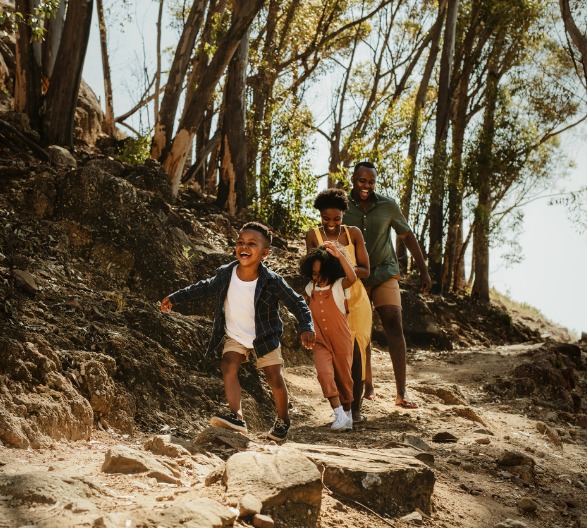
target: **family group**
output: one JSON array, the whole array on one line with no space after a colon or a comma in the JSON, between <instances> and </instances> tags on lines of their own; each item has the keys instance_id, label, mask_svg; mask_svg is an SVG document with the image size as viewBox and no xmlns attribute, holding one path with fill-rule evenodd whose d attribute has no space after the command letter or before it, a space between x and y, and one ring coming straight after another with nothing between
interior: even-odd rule
<instances>
[{"instance_id":1,"label":"family group","mask_svg":"<svg viewBox=\"0 0 587 528\"><path fill-rule=\"evenodd\" d=\"M286 439L290 426L287 389L282 373L283 362L280 343L284 327L278 311L280 302L295 316L299 324L301 344L312 353L320 385L333 410L332 431L345 431L366 419L361 413L361 400L374 398L370 345L373 307L377 310L387 337L396 383L395 405L408 409L417 408L417 404L408 398L406 391L406 346L403 334L401 300L399 285L400 271L392 240L392 232L396 233L411 253L420 271L422 290L429 291L431 282L421 249L398 205L394 200L375 192L377 177L375 166L367 161L356 164L351 180L352 190L348 196L342 189L328 189L317 196L314 205L320 211L321 225L306 234L307 255L300 262L300 273L309 280L302 296L295 292L281 276L267 268L262 261L270 252L272 237L270 230L258 222L249 222L243 226L236 242L236 260L218 269L215 276L172 293L161 302L161 310L168 313L175 304L211 297L218 299L208 353L213 353L225 338L221 362L221 369L229 412L211 417L211 425L248 433L241 406L241 389L238 377L239 367L253 354L258 369L262 369L273 395L277 417L267 437L278 442Z\"/></svg>"}]
</instances>

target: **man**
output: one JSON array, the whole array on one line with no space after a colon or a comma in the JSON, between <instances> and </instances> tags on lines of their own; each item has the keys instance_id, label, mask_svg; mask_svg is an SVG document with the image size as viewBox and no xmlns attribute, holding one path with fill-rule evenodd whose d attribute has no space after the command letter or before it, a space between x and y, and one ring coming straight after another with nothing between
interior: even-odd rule
<instances>
[{"instance_id":1,"label":"man","mask_svg":"<svg viewBox=\"0 0 587 528\"><path fill-rule=\"evenodd\" d=\"M351 181L352 189L349 198L349 208L344 214L344 223L361 229L369 256L371 271L370 276L363 281L372 302L379 315L388 340L389 351L393 366L396 384L396 405L408 409L418 408L417 404L409 399L406 392L406 345L403 333L401 301L399 286L399 264L392 244L391 229L395 231L413 256L419 268L423 292L428 292L431 286L431 281L421 249L414 234L407 223L396 201L374 192L376 181L376 170L374 164L367 162L360 162L355 167ZM365 398L370 399L374 398L369 351L365 384Z\"/></svg>"}]
</instances>

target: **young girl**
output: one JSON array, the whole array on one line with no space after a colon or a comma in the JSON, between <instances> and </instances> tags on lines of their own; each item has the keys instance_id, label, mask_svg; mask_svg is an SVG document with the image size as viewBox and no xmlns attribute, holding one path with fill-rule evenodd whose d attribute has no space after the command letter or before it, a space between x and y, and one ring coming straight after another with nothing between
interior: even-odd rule
<instances>
[{"instance_id":1,"label":"young girl","mask_svg":"<svg viewBox=\"0 0 587 528\"><path fill-rule=\"evenodd\" d=\"M347 319L346 300L349 296L348 288L354 284L357 278L353 267L333 242L325 241L323 245L310 252L300 263L300 273L311 281L306 288L307 300L313 319L316 335L316 342L312 352L320 384L324 395L329 401L334 412L334 421L330 427L334 430L352 430L351 403L353 399L353 381L351 373L353 354L353 344Z\"/></svg>"}]
</instances>

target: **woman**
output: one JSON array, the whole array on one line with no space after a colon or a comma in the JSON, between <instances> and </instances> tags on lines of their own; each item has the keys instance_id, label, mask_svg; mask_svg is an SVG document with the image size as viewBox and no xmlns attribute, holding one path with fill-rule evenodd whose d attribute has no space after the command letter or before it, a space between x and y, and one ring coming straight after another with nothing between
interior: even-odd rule
<instances>
[{"instance_id":1,"label":"woman","mask_svg":"<svg viewBox=\"0 0 587 528\"><path fill-rule=\"evenodd\" d=\"M357 278L367 278L370 272L369 259L362 234L358 227L348 227L342 224L343 212L348 209L348 198L342 189L331 188L319 193L315 200L314 207L320 211L321 219L321 227L310 229L306 234L306 247L309 252L328 241L332 242L343 248L348 259L354 267ZM361 280L357 280L351 288L351 296L348 303L348 321L353 342L353 354L352 375L354 384L353 391L352 415L354 423L359 423L365 419L360 413L365 379L367 355L370 343L372 324L372 314L371 305Z\"/></svg>"}]
</instances>

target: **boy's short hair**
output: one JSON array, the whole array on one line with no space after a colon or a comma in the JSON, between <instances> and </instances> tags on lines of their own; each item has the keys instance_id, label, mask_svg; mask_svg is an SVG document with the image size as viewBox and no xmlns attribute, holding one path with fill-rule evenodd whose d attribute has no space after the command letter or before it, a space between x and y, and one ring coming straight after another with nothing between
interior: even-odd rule
<instances>
[{"instance_id":1,"label":"boy's short hair","mask_svg":"<svg viewBox=\"0 0 587 528\"><path fill-rule=\"evenodd\" d=\"M329 209L331 208L338 209L345 212L348 208L348 199L344 189L330 188L319 193L314 202L314 207L319 210Z\"/></svg>"},{"instance_id":2,"label":"boy's short hair","mask_svg":"<svg viewBox=\"0 0 587 528\"><path fill-rule=\"evenodd\" d=\"M366 168L375 170L376 173L378 171L377 170L374 164L370 162L366 161L362 161L362 162L357 163L354 168L353 175L354 175L358 172L360 168Z\"/></svg>"},{"instance_id":3,"label":"boy's short hair","mask_svg":"<svg viewBox=\"0 0 587 528\"><path fill-rule=\"evenodd\" d=\"M239 234L246 230L254 230L262 234L267 243L267 247L271 246L272 240L272 233L270 229L266 226L258 222L253 221L247 223L243 226L239 232Z\"/></svg>"},{"instance_id":4,"label":"boy's short hair","mask_svg":"<svg viewBox=\"0 0 587 528\"><path fill-rule=\"evenodd\" d=\"M319 246L307 254L300 262L300 274L304 277L310 280L313 280L313 264L316 260L320 262L320 273L323 278L326 278L329 284L333 284L337 279L345 277L346 274L339 260L327 251L325 246Z\"/></svg>"}]
</instances>

